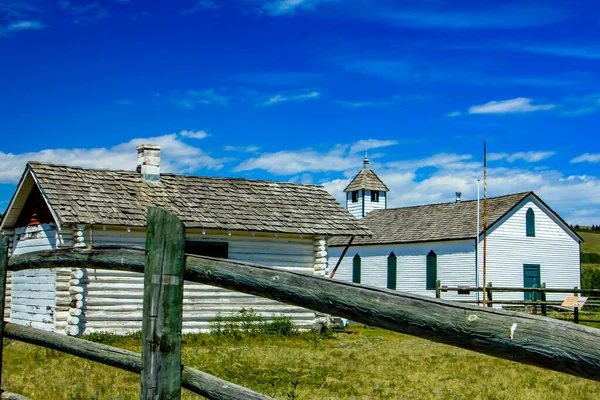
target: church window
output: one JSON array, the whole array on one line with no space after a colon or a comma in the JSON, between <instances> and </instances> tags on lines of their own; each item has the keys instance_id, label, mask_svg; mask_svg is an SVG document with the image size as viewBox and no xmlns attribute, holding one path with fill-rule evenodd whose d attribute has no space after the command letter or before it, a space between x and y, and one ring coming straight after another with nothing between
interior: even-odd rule
<instances>
[{"instance_id":1,"label":"church window","mask_svg":"<svg viewBox=\"0 0 600 400\"><path fill-rule=\"evenodd\" d=\"M526 236L531 237L535 237L535 216L534 212L532 208L529 208L526 213Z\"/></svg>"},{"instance_id":2,"label":"church window","mask_svg":"<svg viewBox=\"0 0 600 400\"><path fill-rule=\"evenodd\" d=\"M433 250L429 252L426 258L426 290L432 290L436 289L437 271L437 255Z\"/></svg>"}]
</instances>

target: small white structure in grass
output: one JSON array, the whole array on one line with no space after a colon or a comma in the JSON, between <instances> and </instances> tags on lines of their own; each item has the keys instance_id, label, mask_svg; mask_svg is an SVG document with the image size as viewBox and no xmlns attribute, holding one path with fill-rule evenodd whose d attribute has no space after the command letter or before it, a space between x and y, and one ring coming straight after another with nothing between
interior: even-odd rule
<instances>
[{"instance_id":1,"label":"small white structure in grass","mask_svg":"<svg viewBox=\"0 0 600 400\"><path fill-rule=\"evenodd\" d=\"M483 286L483 207L480 207L480 226L477 227L477 201L461 201L459 196L455 202L389 209L376 209L366 214L362 220L373 233L372 237L355 238L334 275L336 279L435 297L435 282L439 279L444 286ZM488 199L487 260L487 281L498 287L540 287L541 283L546 283L547 287L571 289L580 286L580 244L583 240L547 205L532 191ZM338 262L349 239L333 238L329 242L329 275ZM532 294L495 292L493 300L517 300L530 299ZM448 292L443 294L444 299L477 299L478 294L463 295ZM548 300L563 300L564 294L548 294ZM365 173L364 168L349 186ZM351 210L353 203L347 202L347 208Z\"/></svg>"},{"instance_id":2,"label":"small white structure in grass","mask_svg":"<svg viewBox=\"0 0 600 400\"><path fill-rule=\"evenodd\" d=\"M155 145L138 146L139 167L137 172L88 169L34 162L29 163L8 208L0 229L10 240L12 254L68 247L85 247L89 245L145 245L146 211L149 205L162 207L176 214L186 226L186 252L250 262L324 276L327 265L326 239L335 236L369 235L368 230L342 207L322 186L242 179L214 178L160 173L160 147ZM10 287L10 321L38 328L75 335L98 331L121 333L140 329L142 320L143 275L138 273L75 268L77 269L31 270L12 273ZM251 308L265 318L281 315L289 315L299 327L310 328L320 319L314 312L265 299L204 285L186 282L184 291L183 332L206 330L218 314L227 314Z\"/></svg>"}]
</instances>

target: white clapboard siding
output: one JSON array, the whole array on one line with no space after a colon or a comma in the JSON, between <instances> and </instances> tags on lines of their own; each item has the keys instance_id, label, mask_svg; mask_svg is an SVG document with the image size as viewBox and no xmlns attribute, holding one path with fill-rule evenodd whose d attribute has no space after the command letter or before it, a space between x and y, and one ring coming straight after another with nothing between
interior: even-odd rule
<instances>
[{"instance_id":1,"label":"white clapboard siding","mask_svg":"<svg viewBox=\"0 0 600 400\"><path fill-rule=\"evenodd\" d=\"M379 192L380 197L378 202L372 202L371 199L371 191L366 189L365 194L365 215L366 215L372 211L381 209L385 209L385 192Z\"/></svg>"},{"instance_id":2,"label":"white clapboard siding","mask_svg":"<svg viewBox=\"0 0 600 400\"><path fill-rule=\"evenodd\" d=\"M11 277L11 305L10 318L11 322L22 324L50 331L56 331L54 322L56 303L55 299L56 277L56 269L40 269L38 270L28 270L12 272ZM13 254L21 254L36 251L54 249L56 245L57 232L55 224L42 224L33 226L16 228Z\"/></svg>"},{"instance_id":3,"label":"white clapboard siding","mask_svg":"<svg viewBox=\"0 0 600 400\"><path fill-rule=\"evenodd\" d=\"M356 202L352 202L352 192L350 192L346 193L347 197L347 209L350 213L351 214L357 218L362 218L362 214L363 210L362 211L363 197L363 191L359 189L358 194L358 201Z\"/></svg>"},{"instance_id":4,"label":"white clapboard siding","mask_svg":"<svg viewBox=\"0 0 600 400\"><path fill-rule=\"evenodd\" d=\"M533 199L531 199L507 215L497 227L489 232L487 242L487 281L498 287L524 287L523 272L524 264L539 264L541 281L546 283L546 287L571 289L580 286L580 247L578 242L573 238L572 233L566 230L552 214L548 213L543 205ZM535 217L535 237L526 237L526 213L529 208L533 209ZM523 293L499 293L494 293L494 300L523 300ZM547 294L547 300L563 300L566 294ZM480 243L479 259L481 272L483 262L483 243ZM482 282L482 272L479 273L480 285Z\"/></svg>"},{"instance_id":5,"label":"white clapboard siding","mask_svg":"<svg viewBox=\"0 0 600 400\"><path fill-rule=\"evenodd\" d=\"M143 297L143 275L134 272L86 269L79 283L85 290L83 314L78 316L80 331L84 333L105 330L121 333L141 329ZM184 288L183 326L185 332L192 332L210 329L210 323L219 315L226 316L244 309L253 309L257 314L267 318L282 315L290 316L299 327L310 327L314 323L315 315L312 311L253 296L205 285L185 281ZM314 237L310 236L302 238L283 235L276 237L210 233L204 234L200 231L187 230L186 240L228 242L229 259L255 263L302 272L310 273L314 272ZM145 231L138 229L113 228L108 226L106 230L95 225L92 231L87 226L84 232L87 243L97 245L122 245L145 246Z\"/></svg>"},{"instance_id":6,"label":"white clapboard siding","mask_svg":"<svg viewBox=\"0 0 600 400\"><path fill-rule=\"evenodd\" d=\"M437 278L446 286L475 285L475 240L406 244L356 246L349 249L333 279L352 282L353 257L357 254L361 257L361 284L376 287L387 288L387 258L393 252L397 258L397 290L427 296L435 297L435 290L426 290L426 256L432 249L437 255ZM329 264L332 269L337 263L344 247L329 247L330 257ZM470 300L475 299L475 295L460 295L448 292L442 295L443 299L454 300Z\"/></svg>"}]
</instances>

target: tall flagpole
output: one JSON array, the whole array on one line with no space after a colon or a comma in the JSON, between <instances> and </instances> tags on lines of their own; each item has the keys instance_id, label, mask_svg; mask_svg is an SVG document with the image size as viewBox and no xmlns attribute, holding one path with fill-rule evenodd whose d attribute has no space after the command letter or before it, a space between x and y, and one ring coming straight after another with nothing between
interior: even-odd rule
<instances>
[{"instance_id":1,"label":"tall flagpole","mask_svg":"<svg viewBox=\"0 0 600 400\"><path fill-rule=\"evenodd\" d=\"M487 237L487 158L486 143L484 140L484 192L483 215L483 305L486 306L487 302L487 295L486 291L487 281L487 267L486 263Z\"/></svg>"},{"instance_id":2,"label":"tall flagpole","mask_svg":"<svg viewBox=\"0 0 600 400\"><path fill-rule=\"evenodd\" d=\"M477 202L476 237L476 248L475 255L476 253L475 264L476 267L475 271L475 275L476 279L475 284L476 288L479 284L479 276L478 278L479 270L479 261L478 263L479 255L479 246L480 240L479 242L480 232L480 179L477 179ZM477 300L479 303L479 292L477 292Z\"/></svg>"}]
</instances>

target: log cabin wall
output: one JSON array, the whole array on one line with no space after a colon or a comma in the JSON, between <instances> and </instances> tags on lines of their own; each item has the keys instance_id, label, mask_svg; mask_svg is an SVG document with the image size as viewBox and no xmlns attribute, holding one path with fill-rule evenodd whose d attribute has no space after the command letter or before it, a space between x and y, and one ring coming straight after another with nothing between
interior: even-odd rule
<instances>
[{"instance_id":1,"label":"log cabin wall","mask_svg":"<svg viewBox=\"0 0 600 400\"><path fill-rule=\"evenodd\" d=\"M141 329L143 294L143 274L129 272L83 269L70 274L71 282L77 281L77 289L71 286L72 303L80 302L79 307L70 307L68 315L69 321L66 332L71 335L103 331L121 334ZM322 274L326 264L325 240L319 236L280 235L244 232L213 231L187 230L186 241L191 249L194 243L203 243L205 249L213 244L221 250L227 247L227 258L281 268L287 270L311 274ZM311 329L316 317L313 311L257 297L201 284L186 282L184 290L183 332L193 332L208 331L211 322L219 315L227 316L245 309L252 309L265 319L283 315L289 316L299 328ZM141 228L88 226L83 229L85 244L102 245L122 245L145 246L145 229Z\"/></svg>"}]
</instances>

